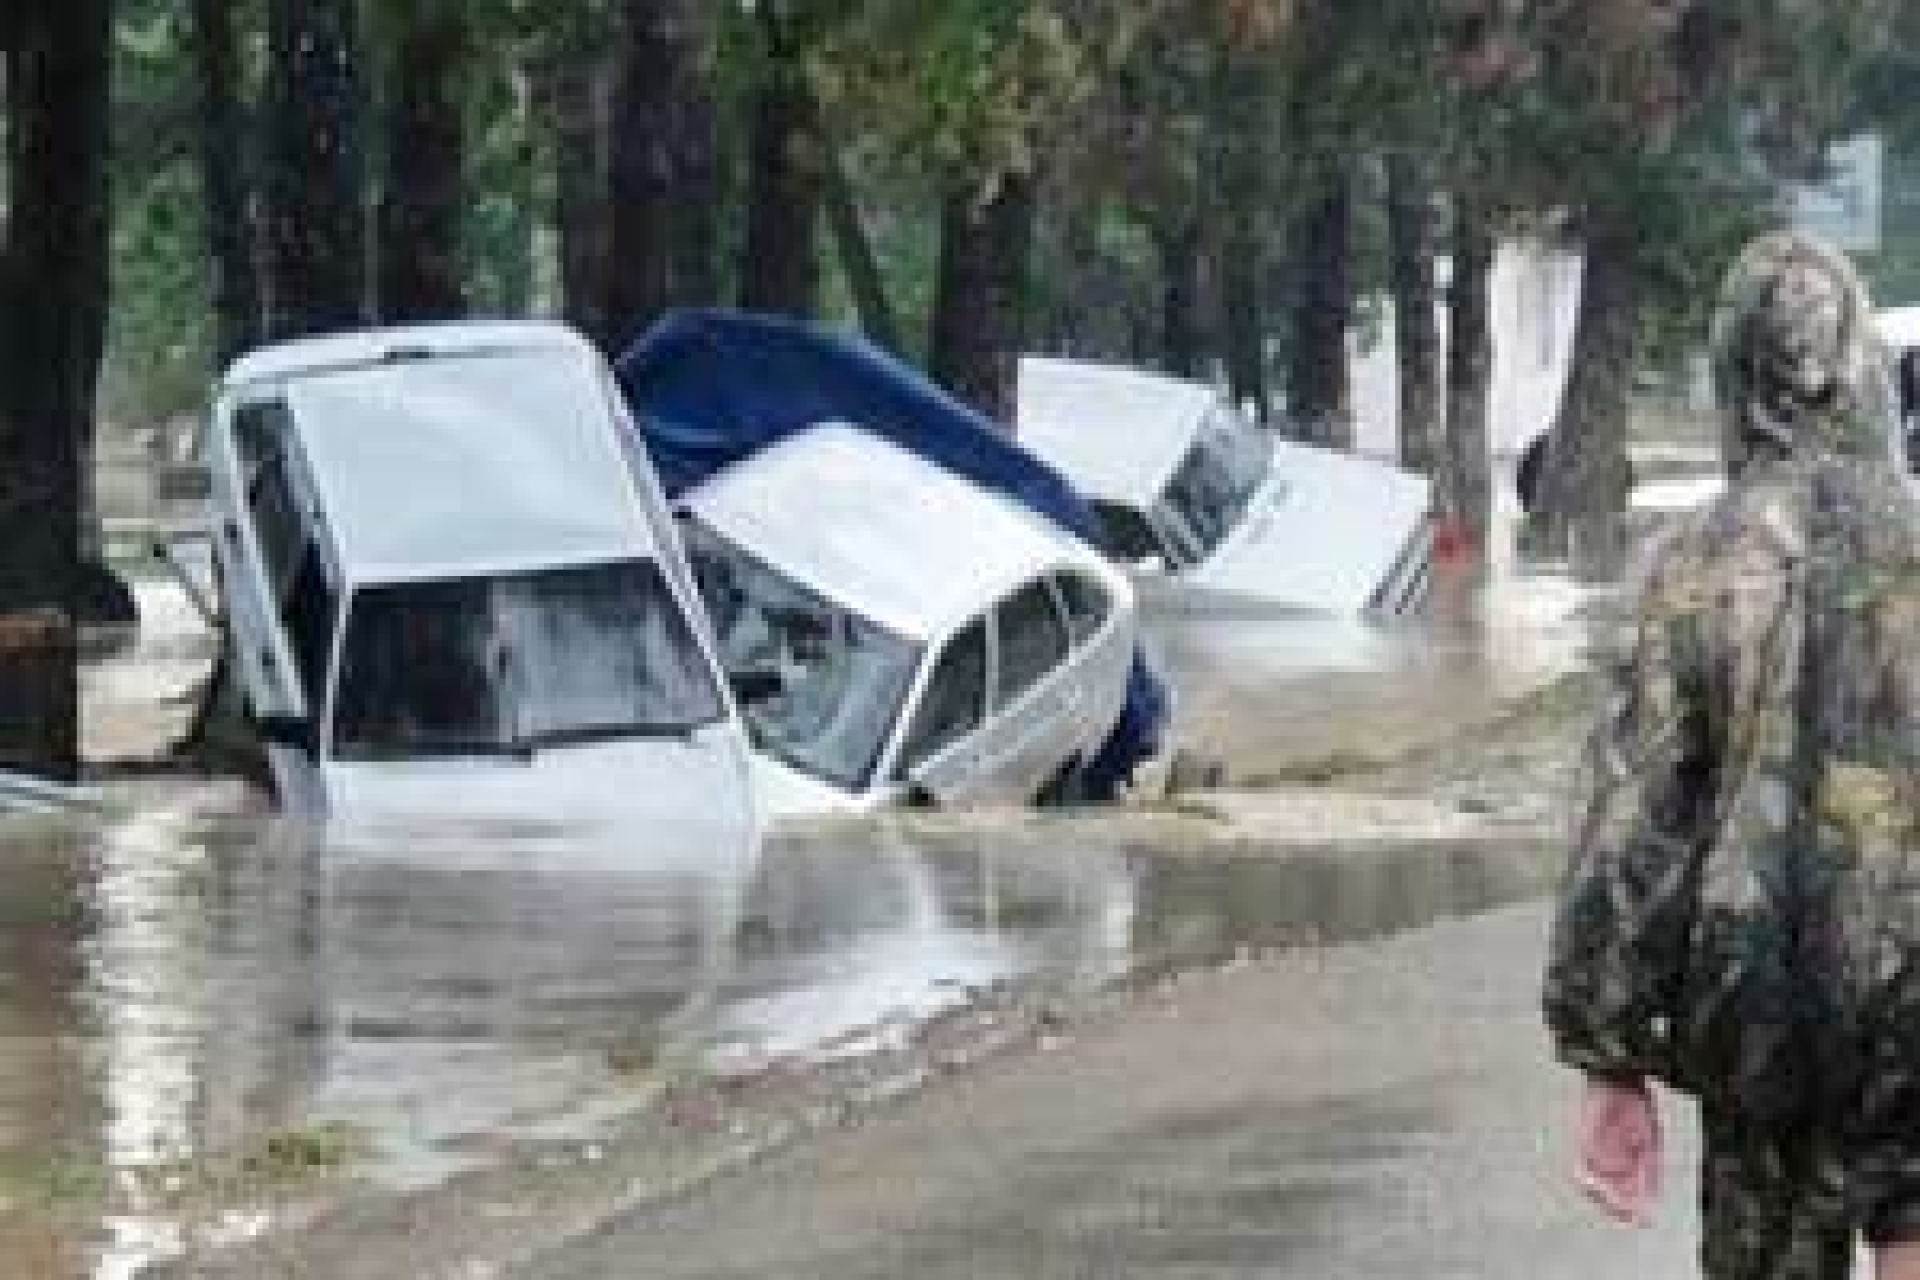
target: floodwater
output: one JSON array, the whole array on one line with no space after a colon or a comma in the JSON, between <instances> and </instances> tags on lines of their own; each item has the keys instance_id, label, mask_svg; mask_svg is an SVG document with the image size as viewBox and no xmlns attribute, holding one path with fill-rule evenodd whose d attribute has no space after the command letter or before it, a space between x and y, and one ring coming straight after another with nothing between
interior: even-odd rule
<instances>
[{"instance_id":1,"label":"floodwater","mask_svg":"<svg viewBox=\"0 0 1920 1280\"><path fill-rule=\"evenodd\" d=\"M1124 847L1011 848L953 837L921 843L888 826L771 844L750 884L704 873L696 857L654 859L596 841L457 828L376 846L333 842L305 829L153 812L95 829L40 825L12 832L0 885L0 1246L41 1273L125 1276L195 1240L267 1227L270 1216L242 1211L287 1160L331 1164L330 1143L353 1175L398 1187L421 1185L528 1144L591 1141L647 1096L637 1081L663 1061L738 1072L780 1061L838 1058L902 1040L930 1017L1006 987L1064 997L1270 947L1370 936L1515 899L1541 887L1538 862L1512 851L1456 849L1423 854L1176 862Z\"/></svg>"},{"instance_id":2,"label":"floodwater","mask_svg":"<svg viewBox=\"0 0 1920 1280\"><path fill-rule=\"evenodd\" d=\"M129 1276L194 1242L243 1237L273 1225L260 1184L334 1169L394 1187L417 1186L539 1143L593 1141L651 1097L644 1083L668 1069L750 1070L775 1061L842 1058L900 1042L931 1018L1004 988L1064 997L1228 960L1250 949L1371 937L1538 893L1544 872L1533 850L1459 847L1225 859L1161 858L1151 848L918 835L885 822L772 840L750 876L652 838L578 840L564 830L459 826L347 838L239 815L232 793L146 782L133 815L95 825L0 825L0 1234L0 1255L25 1274ZM1149 640L1180 693L1181 738L1248 778L1305 752L1388 749L1399 735L1459 721L1569 668L1585 646L1584 594L1551 577L1501 573L1476 607L1395 631L1329 618L1154 615ZM88 671L95 756L137 755L180 723L211 648L179 593L149 581L139 588L148 623L137 647Z\"/></svg>"}]
</instances>

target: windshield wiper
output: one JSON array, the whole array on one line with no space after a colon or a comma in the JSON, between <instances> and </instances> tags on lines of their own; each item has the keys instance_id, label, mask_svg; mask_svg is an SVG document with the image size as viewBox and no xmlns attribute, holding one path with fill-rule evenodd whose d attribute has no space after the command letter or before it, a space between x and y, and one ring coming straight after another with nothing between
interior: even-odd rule
<instances>
[{"instance_id":1,"label":"windshield wiper","mask_svg":"<svg viewBox=\"0 0 1920 1280\"><path fill-rule=\"evenodd\" d=\"M558 728L521 736L517 742L528 751L627 740L670 741L693 743L699 730L712 722L684 722L636 723Z\"/></svg>"},{"instance_id":2,"label":"windshield wiper","mask_svg":"<svg viewBox=\"0 0 1920 1280\"><path fill-rule=\"evenodd\" d=\"M528 753L516 743L496 740L433 739L382 743L342 744L337 753L341 760L360 762L397 762L421 759L490 758L524 757Z\"/></svg>"}]
</instances>

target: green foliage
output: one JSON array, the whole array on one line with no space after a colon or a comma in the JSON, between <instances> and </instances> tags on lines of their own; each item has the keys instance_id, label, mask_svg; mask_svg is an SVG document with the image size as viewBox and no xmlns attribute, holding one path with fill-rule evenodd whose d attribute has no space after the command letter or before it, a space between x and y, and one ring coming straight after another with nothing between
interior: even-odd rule
<instances>
[{"instance_id":1,"label":"green foliage","mask_svg":"<svg viewBox=\"0 0 1920 1280\"><path fill-rule=\"evenodd\" d=\"M305 1128L284 1130L267 1135L243 1161L245 1169L254 1176L274 1180L292 1180L334 1171L347 1164L365 1149L365 1136L352 1126L339 1122L330 1122Z\"/></svg>"},{"instance_id":2,"label":"green foliage","mask_svg":"<svg viewBox=\"0 0 1920 1280\"><path fill-rule=\"evenodd\" d=\"M178 5L143 0L123 5L116 32L112 178L115 203L111 265L114 293L101 402L108 423L145 424L197 407L204 397L213 338L194 140L192 76L186 52L186 20Z\"/></svg>"},{"instance_id":3,"label":"green foliage","mask_svg":"<svg viewBox=\"0 0 1920 1280\"><path fill-rule=\"evenodd\" d=\"M1040 174L1053 205L1042 209L1041 310L1073 318L1076 261L1064 209L1090 226L1100 269L1122 274L1128 305L1152 306L1157 266L1150 236L1205 212L1214 236L1227 227L1270 247L1323 164L1402 148L1430 156L1449 191L1506 215L1580 234L1583 214L1625 210L1639 223L1651 296L1646 346L1659 357L1697 333L1718 266L1770 213L1770 186L1779 173L1804 169L1827 137L1867 120L1886 128L1896 147L1920 152L1920 100L1909 91L1920 65L1920 5L1873 0L1654 3L1648 0L739 0L717 7L716 88L723 107L724 229L736 223L746 100L768 76L804 76L823 104L828 144L856 187L906 332L917 333L932 292L940 193L959 182L986 200L1008 174ZM105 402L113 419L145 422L196 405L205 392L212 325L195 147L195 88L183 6L160 0L122 0L116 15L114 301ZM392 59L397 21L414 7L456 3L474 31L467 111L470 185L465 263L476 310L513 313L552 305L551 227L556 153L529 86L554 59L604 60L623 17L621 0L409 0L365 5L369 83L408 73ZM243 40L258 78L259 13L242 3ZM1379 217L1366 211L1361 265L1378 264ZM844 288L827 275L828 316L847 316Z\"/></svg>"},{"instance_id":4,"label":"green foliage","mask_svg":"<svg viewBox=\"0 0 1920 1280\"><path fill-rule=\"evenodd\" d=\"M1063 6L1017 0L872 0L823 32L808 69L824 109L833 118L883 132L896 152L912 156L924 172L946 179L965 174L987 200L1005 175L1034 173L1050 125L1090 89L1083 47Z\"/></svg>"}]
</instances>

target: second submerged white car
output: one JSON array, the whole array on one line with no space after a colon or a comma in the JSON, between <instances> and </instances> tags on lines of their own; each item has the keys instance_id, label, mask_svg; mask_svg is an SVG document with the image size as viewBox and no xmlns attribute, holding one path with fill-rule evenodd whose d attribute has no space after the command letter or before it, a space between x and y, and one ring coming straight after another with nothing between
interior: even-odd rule
<instances>
[{"instance_id":1,"label":"second submerged white car","mask_svg":"<svg viewBox=\"0 0 1920 1280\"><path fill-rule=\"evenodd\" d=\"M1426 479L1384 463L1279 438L1259 429L1212 387L1141 370L1073 360L1031 357L1020 361L1017 417L1019 443L1065 476L1098 513L1107 539L1102 549L1149 580L1166 579L1175 606L1280 608L1325 613L1394 616L1415 611L1426 596L1431 555L1430 488Z\"/></svg>"},{"instance_id":2,"label":"second submerged white car","mask_svg":"<svg viewBox=\"0 0 1920 1280\"><path fill-rule=\"evenodd\" d=\"M942 805L1021 804L1044 794L1070 796L1077 771L1098 752L1120 715L1136 641L1134 597L1123 575L1095 551L1024 509L868 433L832 423L800 433L727 468L683 498L682 531L729 675L742 695L769 816L859 813L914 800Z\"/></svg>"}]
</instances>

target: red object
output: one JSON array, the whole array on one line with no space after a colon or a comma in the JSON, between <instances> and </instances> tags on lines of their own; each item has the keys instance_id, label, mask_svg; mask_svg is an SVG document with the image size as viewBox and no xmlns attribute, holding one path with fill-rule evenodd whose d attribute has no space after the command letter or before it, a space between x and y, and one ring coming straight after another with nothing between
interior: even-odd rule
<instances>
[{"instance_id":1,"label":"red object","mask_svg":"<svg viewBox=\"0 0 1920 1280\"><path fill-rule=\"evenodd\" d=\"M1474 548L1471 534L1461 521L1447 516L1436 520L1433 535L1432 552L1435 563L1444 566L1452 566L1468 561L1472 558Z\"/></svg>"}]
</instances>

